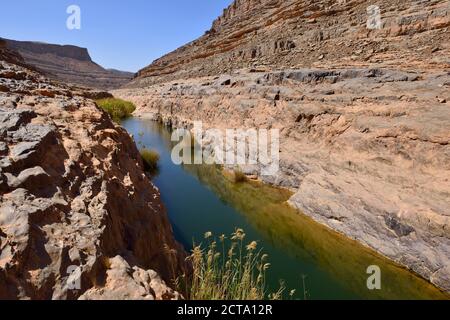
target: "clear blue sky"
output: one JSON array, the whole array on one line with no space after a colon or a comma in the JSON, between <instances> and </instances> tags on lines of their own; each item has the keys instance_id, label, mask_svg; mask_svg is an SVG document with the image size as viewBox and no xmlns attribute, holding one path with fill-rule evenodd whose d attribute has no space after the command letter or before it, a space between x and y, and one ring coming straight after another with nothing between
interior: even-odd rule
<instances>
[{"instance_id":1,"label":"clear blue sky","mask_svg":"<svg viewBox=\"0 0 450 320\"><path fill-rule=\"evenodd\" d=\"M70 1L62 0L18 0L8 1L2 0L0 4L0 37L18 40L40 41L59 44L71 44L88 48L93 60L105 67L135 72L149 64L155 59L200 36L211 27L212 21L221 14L223 9L230 4L233 0L130 0L126 1L116 0L74 0ZM81 9L81 30L67 30L66 21L69 16L66 12L67 7L73 4L78 5Z\"/></svg>"}]
</instances>

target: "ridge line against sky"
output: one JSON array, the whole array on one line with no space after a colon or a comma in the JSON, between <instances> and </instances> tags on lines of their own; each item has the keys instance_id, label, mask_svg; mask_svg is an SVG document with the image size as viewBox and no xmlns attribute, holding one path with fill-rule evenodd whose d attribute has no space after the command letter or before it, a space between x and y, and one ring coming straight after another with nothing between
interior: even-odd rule
<instances>
[{"instance_id":1,"label":"ridge line against sky","mask_svg":"<svg viewBox=\"0 0 450 320\"><path fill-rule=\"evenodd\" d=\"M223 10L231 4L233 0L131 0L127 2L110 0L98 0L94 1L82 0L63 1L47 0L34 1L30 0L18 0L11 2L3 2L0 6L0 37L14 40L43 42L52 44L71 45L87 48L93 60L104 67L126 71L136 72L148 65L154 60L201 36L211 28L213 20L222 14ZM69 30L66 26L66 22L69 15L66 11L70 5L78 5L81 10L81 30Z\"/></svg>"}]
</instances>

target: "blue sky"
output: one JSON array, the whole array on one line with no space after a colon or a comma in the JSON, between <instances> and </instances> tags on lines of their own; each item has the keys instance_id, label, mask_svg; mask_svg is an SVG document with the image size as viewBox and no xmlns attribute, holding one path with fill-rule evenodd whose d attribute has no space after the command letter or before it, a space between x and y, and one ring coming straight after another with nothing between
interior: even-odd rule
<instances>
[{"instance_id":1,"label":"blue sky","mask_svg":"<svg viewBox=\"0 0 450 320\"><path fill-rule=\"evenodd\" d=\"M223 9L230 4L233 0L130 0L126 1L112 0L74 0L70 1L60 0L15 0L13 1L1 1L0 8L0 37L18 40L29 40L60 44L71 44L88 48L93 60L105 67L135 72L149 64L155 59L200 36L211 27L212 21L221 14ZM72 4L77 5L81 8L81 30L67 30L66 21L69 16L66 12L67 7Z\"/></svg>"}]
</instances>

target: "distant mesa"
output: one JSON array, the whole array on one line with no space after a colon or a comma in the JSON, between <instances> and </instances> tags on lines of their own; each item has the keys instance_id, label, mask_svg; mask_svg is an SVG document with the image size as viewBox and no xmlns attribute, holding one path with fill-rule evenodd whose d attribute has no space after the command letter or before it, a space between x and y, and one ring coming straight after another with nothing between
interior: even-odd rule
<instances>
[{"instance_id":1,"label":"distant mesa","mask_svg":"<svg viewBox=\"0 0 450 320\"><path fill-rule=\"evenodd\" d=\"M73 84L105 90L118 88L131 80L134 75L133 73L110 69L108 70L93 62L87 49L71 45L59 45L33 41L18 41L0 38L6 44L6 48L13 52L19 53L25 63L34 67L50 78Z\"/></svg>"}]
</instances>

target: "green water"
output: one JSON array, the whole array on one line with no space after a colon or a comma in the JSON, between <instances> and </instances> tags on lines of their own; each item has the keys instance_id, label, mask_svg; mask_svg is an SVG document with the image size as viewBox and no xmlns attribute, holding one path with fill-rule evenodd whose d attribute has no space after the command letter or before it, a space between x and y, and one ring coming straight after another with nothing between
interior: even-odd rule
<instances>
[{"instance_id":1,"label":"green water","mask_svg":"<svg viewBox=\"0 0 450 320\"><path fill-rule=\"evenodd\" d=\"M205 232L210 231L217 235L232 233L236 227L242 228L246 231L248 241L257 240L260 248L264 248L264 252L269 254L272 266L268 275L272 292L279 287L279 281L284 280L288 289L297 289L297 298L303 299L305 290L308 299L448 299L448 297L427 282L360 245L339 235L320 225L288 206L286 202L291 196L290 192L256 183L235 184L217 166L176 166L171 160L171 152L173 144L170 140L170 131L153 121L130 118L121 124L134 136L139 147L148 147L156 150L161 154L160 169L153 182L159 187L177 238L189 251L194 240L198 243L202 241ZM382 290L370 291L367 287L367 268L371 265L378 265L382 271ZM303 284L303 275L305 275L305 288Z\"/></svg>"}]
</instances>

